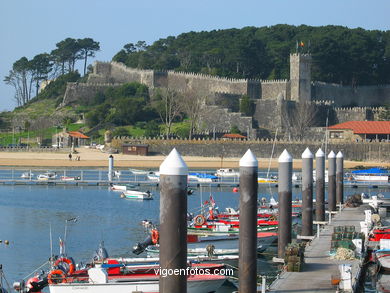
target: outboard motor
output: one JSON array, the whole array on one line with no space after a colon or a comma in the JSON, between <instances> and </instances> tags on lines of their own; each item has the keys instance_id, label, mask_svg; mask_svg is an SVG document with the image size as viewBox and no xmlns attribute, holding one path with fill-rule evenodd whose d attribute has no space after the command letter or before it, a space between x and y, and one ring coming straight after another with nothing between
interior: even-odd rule
<instances>
[{"instance_id":1,"label":"outboard motor","mask_svg":"<svg viewBox=\"0 0 390 293\"><path fill-rule=\"evenodd\" d=\"M42 289L43 289L48 285L48 281L47 277L45 277L41 279L39 279L35 277L31 278L27 281L26 286L28 289L27 293L35 292L37 293L41 293Z\"/></svg>"},{"instance_id":2,"label":"outboard motor","mask_svg":"<svg viewBox=\"0 0 390 293\"><path fill-rule=\"evenodd\" d=\"M133 253L137 255L138 255L145 251L145 250L149 245L153 245L154 244L151 235L148 235L143 242L139 243L136 244L133 248Z\"/></svg>"},{"instance_id":3,"label":"outboard motor","mask_svg":"<svg viewBox=\"0 0 390 293\"><path fill-rule=\"evenodd\" d=\"M104 241L101 241L101 242L98 249L95 253L93 257L93 260L96 261L100 261L108 258L109 256L107 251L104 246Z\"/></svg>"}]
</instances>

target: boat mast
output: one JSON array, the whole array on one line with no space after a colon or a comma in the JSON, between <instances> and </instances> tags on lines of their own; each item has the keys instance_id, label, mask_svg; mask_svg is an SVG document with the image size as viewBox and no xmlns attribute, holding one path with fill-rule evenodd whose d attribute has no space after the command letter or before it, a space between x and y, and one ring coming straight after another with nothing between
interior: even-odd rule
<instances>
[{"instance_id":1,"label":"boat mast","mask_svg":"<svg viewBox=\"0 0 390 293\"><path fill-rule=\"evenodd\" d=\"M269 162L268 167L266 178L269 178L269 175L271 164L272 159L274 151L276 141L278 129L277 127L275 134L273 145L271 155Z\"/></svg>"}]
</instances>

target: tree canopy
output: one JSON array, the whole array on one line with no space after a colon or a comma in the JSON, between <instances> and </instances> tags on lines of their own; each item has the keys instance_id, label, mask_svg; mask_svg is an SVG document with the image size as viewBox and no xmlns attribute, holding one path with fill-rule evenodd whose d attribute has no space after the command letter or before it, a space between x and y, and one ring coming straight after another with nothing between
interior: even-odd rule
<instances>
[{"instance_id":1,"label":"tree canopy","mask_svg":"<svg viewBox=\"0 0 390 293\"><path fill-rule=\"evenodd\" d=\"M143 42L137 42L138 45L126 44L123 49L114 56L112 60L124 63L129 66L143 69L172 70L191 72L200 72L215 75L237 78L282 79L289 79L289 54L298 51L305 53L311 53L313 57L312 80L353 85L390 84L390 31L366 30L361 28L351 29L345 27L332 25L317 27L303 25L295 26L281 24L269 27L247 27L240 29L231 29L183 33L176 37L170 36L164 39L160 39L148 46Z\"/></svg>"}]
</instances>

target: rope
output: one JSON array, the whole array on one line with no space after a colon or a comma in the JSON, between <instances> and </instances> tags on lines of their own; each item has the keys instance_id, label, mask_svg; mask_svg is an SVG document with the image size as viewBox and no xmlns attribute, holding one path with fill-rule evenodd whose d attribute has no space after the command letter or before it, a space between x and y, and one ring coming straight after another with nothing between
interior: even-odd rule
<instances>
[{"instance_id":1,"label":"rope","mask_svg":"<svg viewBox=\"0 0 390 293\"><path fill-rule=\"evenodd\" d=\"M47 261L44 263L36 269L31 273L24 277L23 280L27 278L32 275L37 271L47 264L49 261Z\"/></svg>"}]
</instances>

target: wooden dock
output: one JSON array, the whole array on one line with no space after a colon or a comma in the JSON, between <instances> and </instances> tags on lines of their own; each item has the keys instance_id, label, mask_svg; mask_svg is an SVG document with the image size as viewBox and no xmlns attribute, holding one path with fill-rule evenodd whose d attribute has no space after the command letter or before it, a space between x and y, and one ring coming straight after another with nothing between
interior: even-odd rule
<instances>
[{"instance_id":1,"label":"wooden dock","mask_svg":"<svg viewBox=\"0 0 390 293\"><path fill-rule=\"evenodd\" d=\"M356 288L360 277L362 261L358 259L354 260L336 260L330 259L329 254L333 229L336 226L355 226L356 231L360 231L360 222L365 220L364 210L368 209L367 205L356 208L345 208L333 217L331 224L325 225L321 231L319 239L316 237L305 250L305 261L301 272L284 272L271 284L269 292L303 292L307 293L316 292L335 292L336 288L331 282L332 275L336 275L339 271L338 266L341 264L352 264L352 287Z\"/></svg>"}]
</instances>

